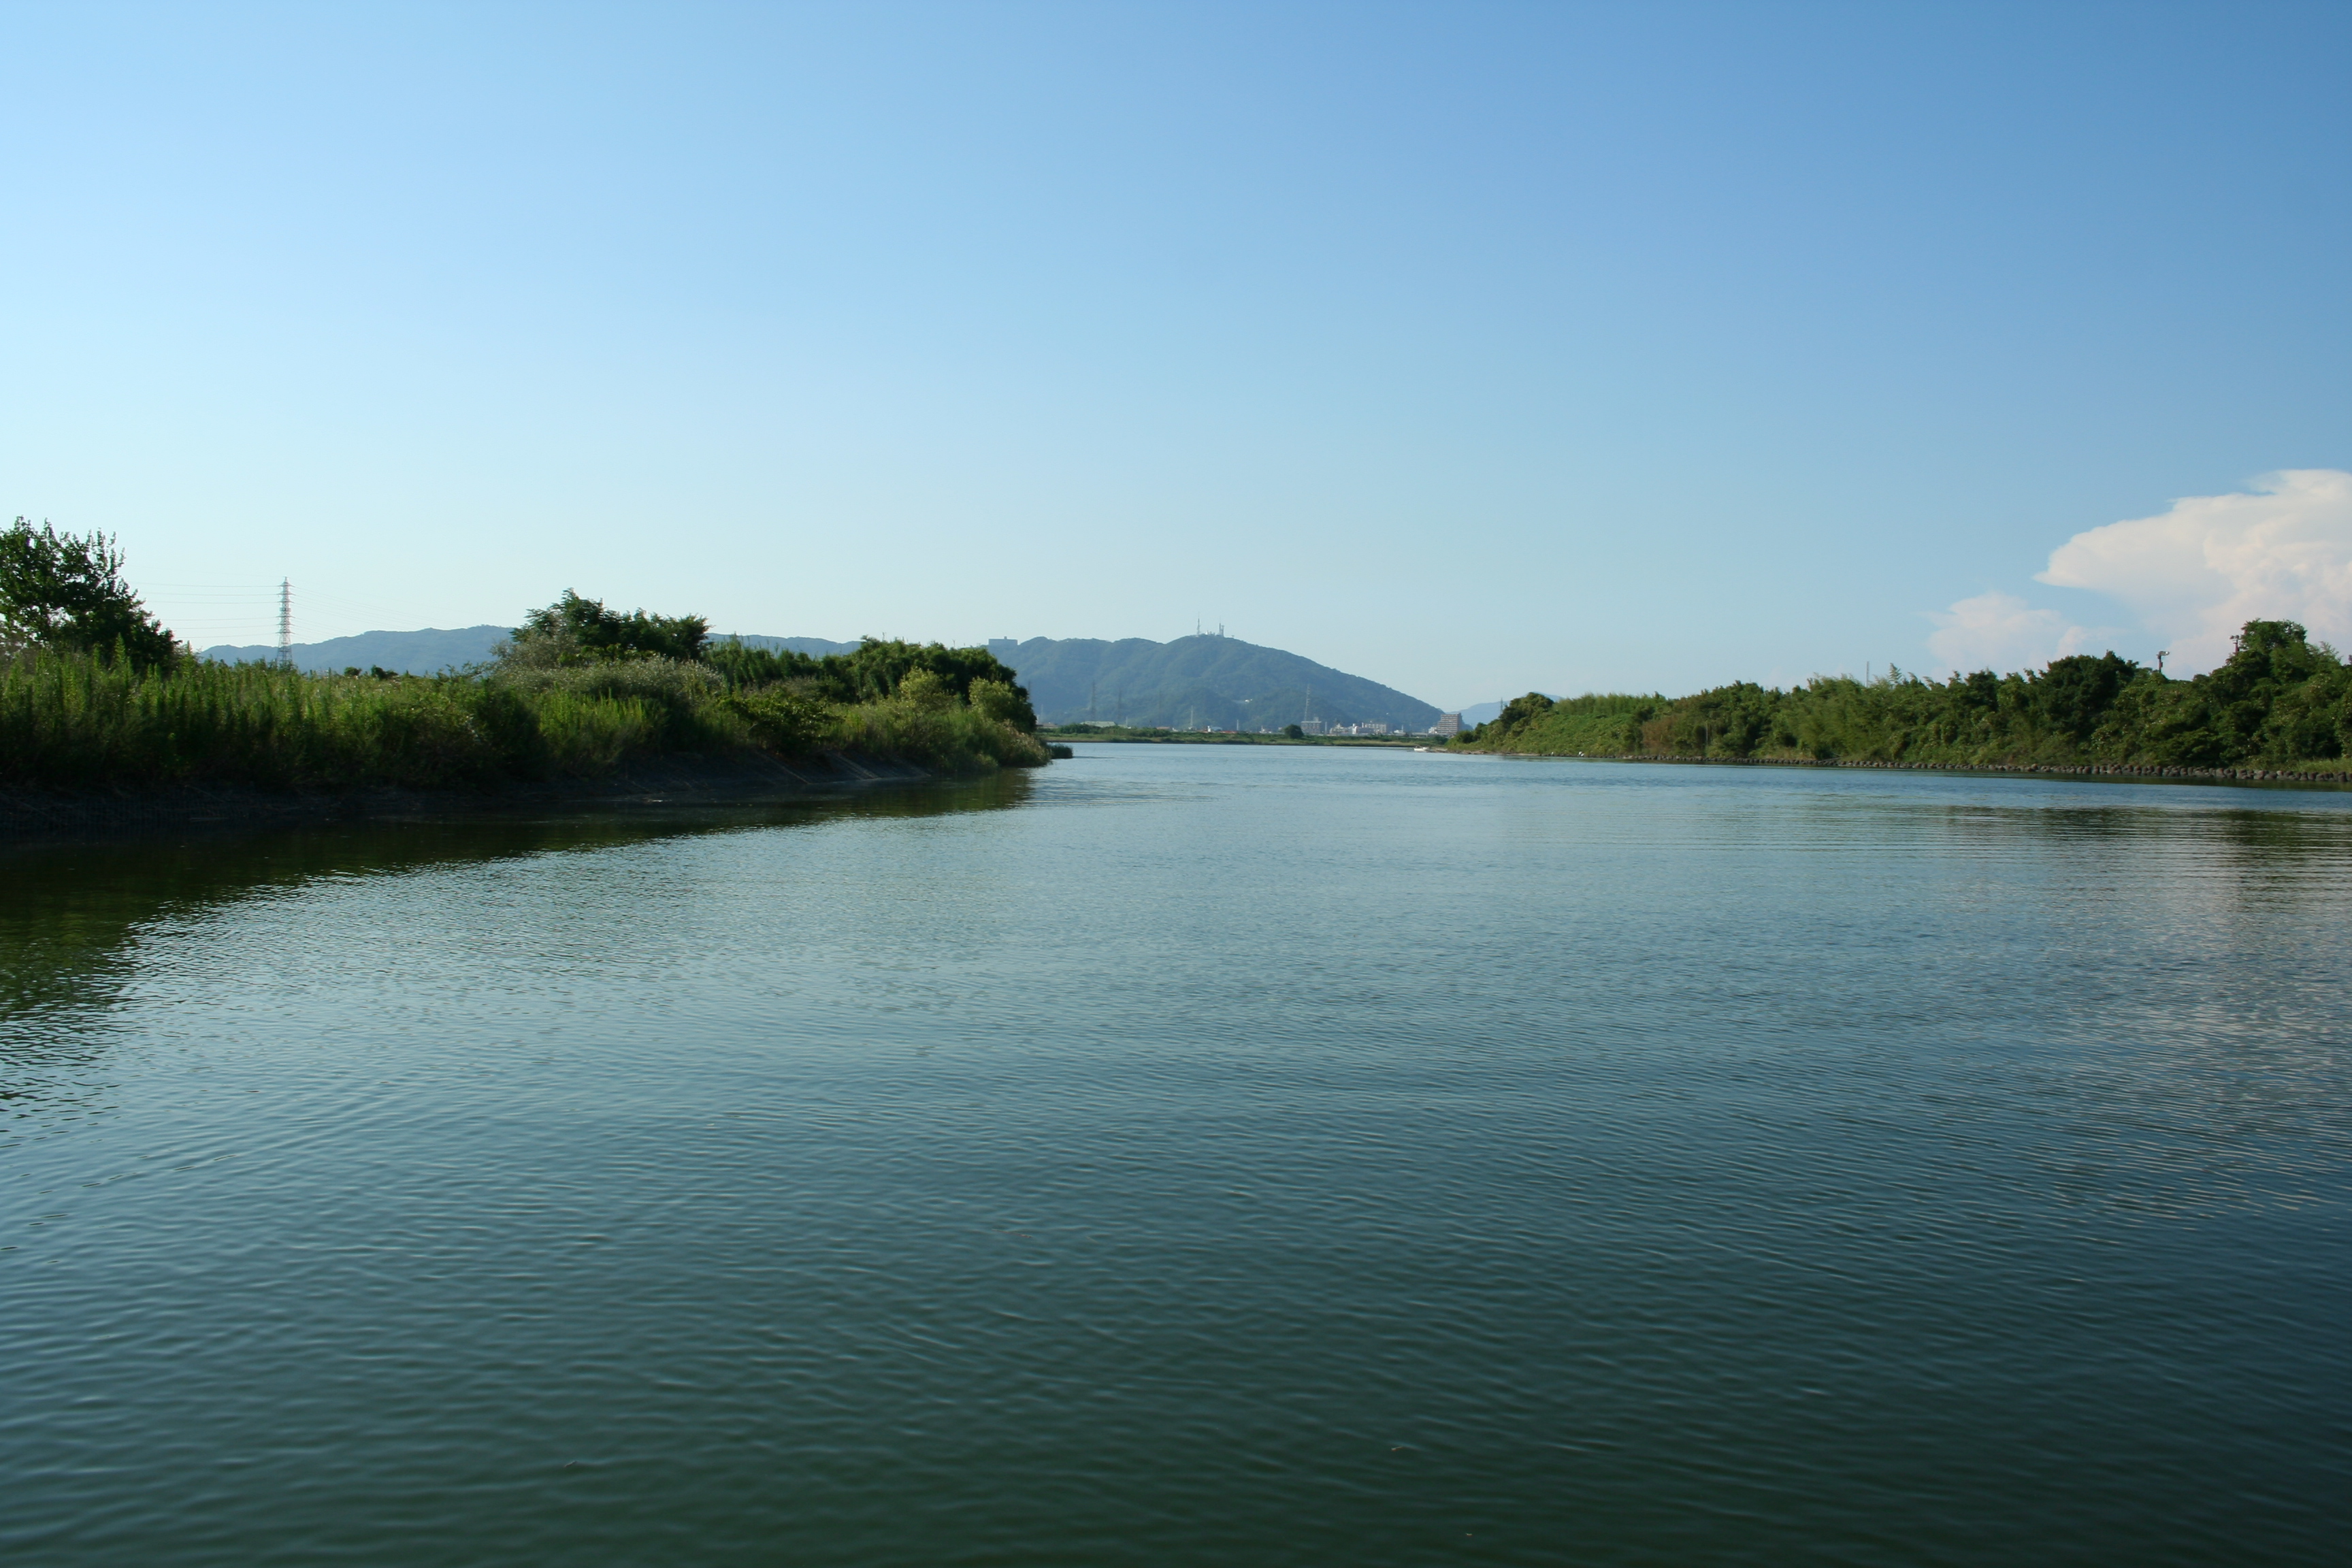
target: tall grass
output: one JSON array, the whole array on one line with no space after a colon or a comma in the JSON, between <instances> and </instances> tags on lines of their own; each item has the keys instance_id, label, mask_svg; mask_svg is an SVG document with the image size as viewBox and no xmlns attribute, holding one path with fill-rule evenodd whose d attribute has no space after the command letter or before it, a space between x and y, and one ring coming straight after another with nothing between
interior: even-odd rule
<instances>
[{"instance_id":1,"label":"tall grass","mask_svg":"<svg viewBox=\"0 0 2352 1568\"><path fill-rule=\"evenodd\" d=\"M927 706L895 700L841 708L783 698L730 695L701 667L662 661L433 679L316 676L269 666L184 662L149 671L86 653L37 647L0 659L0 783L59 789L213 783L278 788L336 788L376 784L419 788L486 787L508 781L598 776L641 758L678 753L803 755L840 749L959 773L1044 763L1044 746L1011 726L967 705Z\"/></svg>"}]
</instances>

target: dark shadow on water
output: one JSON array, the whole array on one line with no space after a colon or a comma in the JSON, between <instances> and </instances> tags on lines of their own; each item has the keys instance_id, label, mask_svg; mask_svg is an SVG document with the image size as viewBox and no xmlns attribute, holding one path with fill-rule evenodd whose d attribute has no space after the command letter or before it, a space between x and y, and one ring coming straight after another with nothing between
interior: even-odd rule
<instances>
[{"instance_id":1,"label":"dark shadow on water","mask_svg":"<svg viewBox=\"0 0 2352 1568\"><path fill-rule=\"evenodd\" d=\"M238 833L213 830L110 843L35 843L0 847L0 1090L5 1100L16 1087L7 1081L28 1050L43 1057L38 1016L106 1003L131 970L138 932L152 922L326 879L394 875L443 865L617 848L666 838L814 826L845 819L911 818L1007 809L1027 800L1033 780L1024 773L1007 772L979 779L875 788L855 794L752 805L578 805L525 818L509 814L406 823L353 821Z\"/></svg>"}]
</instances>

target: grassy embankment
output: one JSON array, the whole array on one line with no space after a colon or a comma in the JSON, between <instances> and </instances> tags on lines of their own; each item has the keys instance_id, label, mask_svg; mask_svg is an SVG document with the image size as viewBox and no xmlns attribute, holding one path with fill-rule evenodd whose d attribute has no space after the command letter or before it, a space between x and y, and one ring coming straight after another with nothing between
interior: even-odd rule
<instances>
[{"instance_id":1,"label":"grassy embankment","mask_svg":"<svg viewBox=\"0 0 2352 1568\"><path fill-rule=\"evenodd\" d=\"M856 653L819 659L707 643L699 618L618 615L572 595L531 616L499 660L483 669L424 678L373 674L313 675L269 665L222 665L197 660L160 632L145 647L75 645L65 634L20 636L0 653L0 784L64 789L208 784L310 789L378 785L455 789L607 774L635 761L683 756L812 758L837 752L961 774L1048 761L1023 689L987 651L870 640Z\"/></svg>"},{"instance_id":2,"label":"grassy embankment","mask_svg":"<svg viewBox=\"0 0 2352 1568\"><path fill-rule=\"evenodd\" d=\"M2174 679L2112 654L2061 658L2041 671L2005 675L1983 671L1938 681L1895 671L1873 682L1830 676L1785 691L1740 682L1680 698L1598 693L1556 701L1536 693L1512 700L1498 718L1455 740L1456 750L1556 755L1800 762L1855 762L1948 767L2217 771L2245 770L2337 776L2352 770L2352 665L2293 622L2248 622L2223 667L2189 679Z\"/></svg>"},{"instance_id":3,"label":"grassy embankment","mask_svg":"<svg viewBox=\"0 0 2352 1568\"><path fill-rule=\"evenodd\" d=\"M387 784L428 789L606 774L633 761L686 753L709 757L761 751L793 759L837 751L960 773L1045 763L1043 742L960 697L935 691L837 705L758 689L735 690L699 668L653 659L518 678L496 673L420 678L314 676L268 666L184 663L145 670L89 653L34 649L0 662L0 783L60 788L210 783L299 788Z\"/></svg>"}]
</instances>

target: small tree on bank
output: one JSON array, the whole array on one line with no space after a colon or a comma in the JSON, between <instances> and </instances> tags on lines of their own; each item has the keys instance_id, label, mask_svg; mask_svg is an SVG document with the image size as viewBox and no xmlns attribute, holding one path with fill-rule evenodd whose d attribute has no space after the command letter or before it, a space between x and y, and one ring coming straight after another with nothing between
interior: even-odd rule
<instances>
[{"instance_id":1,"label":"small tree on bank","mask_svg":"<svg viewBox=\"0 0 2352 1568\"><path fill-rule=\"evenodd\" d=\"M37 529L21 515L0 536L0 650L37 645L121 657L142 668L171 665L179 655L174 637L146 609L121 574L125 557L113 537L97 531L84 536L60 532L46 522Z\"/></svg>"},{"instance_id":2,"label":"small tree on bank","mask_svg":"<svg viewBox=\"0 0 2352 1568\"><path fill-rule=\"evenodd\" d=\"M503 657L506 663L529 667L557 667L650 658L692 663L702 658L709 623L701 616L656 616L640 609L625 615L607 608L602 601L584 598L568 588L555 604L530 612L512 635Z\"/></svg>"}]
</instances>

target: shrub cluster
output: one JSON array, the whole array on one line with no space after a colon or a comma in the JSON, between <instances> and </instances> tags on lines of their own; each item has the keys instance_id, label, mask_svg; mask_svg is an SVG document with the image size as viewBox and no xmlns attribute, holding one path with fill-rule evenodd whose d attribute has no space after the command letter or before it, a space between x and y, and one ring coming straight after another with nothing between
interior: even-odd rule
<instances>
[{"instance_id":1,"label":"shrub cluster","mask_svg":"<svg viewBox=\"0 0 2352 1568\"><path fill-rule=\"evenodd\" d=\"M2061 658L2042 670L2005 675L1985 670L1937 681L1894 670L1877 681L1822 677L1790 690L1738 682L1678 699L1601 693L1558 701L1535 692L1510 701L1498 717L1453 742L1467 749L1538 753L1876 761L1951 765L2098 765L2318 769L2338 767L2352 750L2352 666L2294 621L2247 622L2221 668L2177 680L2113 654Z\"/></svg>"},{"instance_id":2,"label":"shrub cluster","mask_svg":"<svg viewBox=\"0 0 2352 1568\"><path fill-rule=\"evenodd\" d=\"M528 616L489 667L424 679L372 671L318 676L271 664L223 665L196 660L148 616L120 577L121 555L109 539L35 531L24 521L0 538L0 784L68 788L208 783L277 787L483 787L505 782L599 775L638 757L761 752L794 759L841 751L961 773L1045 763L1025 692L987 651L869 640L854 654L820 660L708 644L702 618L617 614L572 593Z\"/></svg>"}]
</instances>

